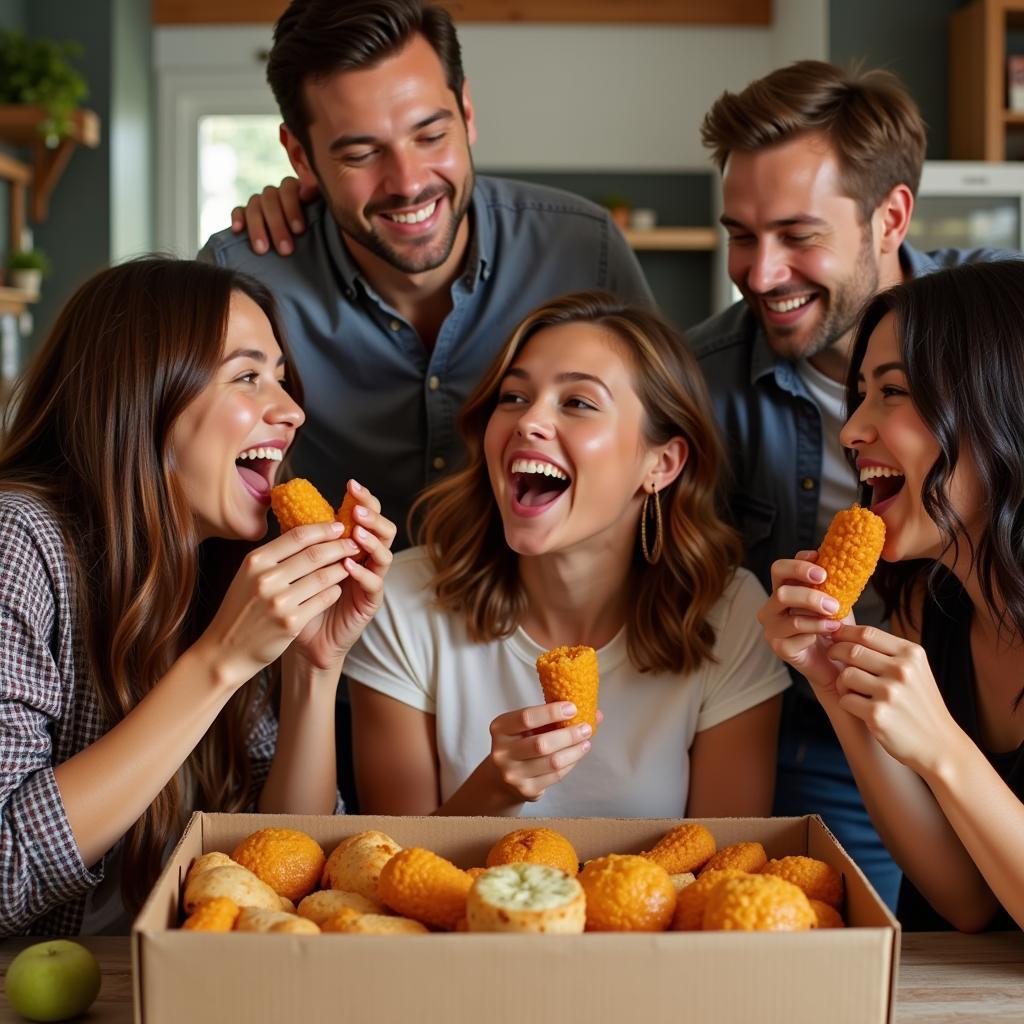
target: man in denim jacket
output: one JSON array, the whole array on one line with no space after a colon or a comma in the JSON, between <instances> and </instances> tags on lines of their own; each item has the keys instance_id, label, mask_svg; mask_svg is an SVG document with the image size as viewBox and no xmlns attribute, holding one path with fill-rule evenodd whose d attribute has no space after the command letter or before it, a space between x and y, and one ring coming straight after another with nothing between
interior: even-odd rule
<instances>
[{"instance_id":1,"label":"man in denim jacket","mask_svg":"<svg viewBox=\"0 0 1024 1024\"><path fill-rule=\"evenodd\" d=\"M998 256L990 251L918 253L905 242L925 152L925 129L917 107L894 76L886 72L848 73L823 62L803 61L775 71L736 94L724 92L705 117L701 134L722 173L723 221L729 237L728 269L744 300L692 329L688 335L707 379L732 461L730 508L747 550L746 564L769 590L771 562L816 548L834 512L857 501L858 483L837 439L842 422L846 363L859 310L879 290L950 264ZM873 829L832 728L805 681L799 678L786 695L781 732L775 814L819 813L890 905L895 906L900 874ZM854 611L859 622L882 622L885 610L870 587Z\"/></svg>"}]
</instances>

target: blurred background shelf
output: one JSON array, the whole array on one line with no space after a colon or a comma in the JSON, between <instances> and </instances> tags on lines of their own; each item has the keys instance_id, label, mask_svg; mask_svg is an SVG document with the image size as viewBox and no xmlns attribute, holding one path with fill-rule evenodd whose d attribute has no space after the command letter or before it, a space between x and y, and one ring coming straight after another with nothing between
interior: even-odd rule
<instances>
[{"instance_id":1,"label":"blurred background shelf","mask_svg":"<svg viewBox=\"0 0 1024 1024\"><path fill-rule=\"evenodd\" d=\"M624 235L629 245L636 251L712 251L718 247L719 241L718 229L711 227L670 227L666 226L647 230L625 229Z\"/></svg>"}]
</instances>

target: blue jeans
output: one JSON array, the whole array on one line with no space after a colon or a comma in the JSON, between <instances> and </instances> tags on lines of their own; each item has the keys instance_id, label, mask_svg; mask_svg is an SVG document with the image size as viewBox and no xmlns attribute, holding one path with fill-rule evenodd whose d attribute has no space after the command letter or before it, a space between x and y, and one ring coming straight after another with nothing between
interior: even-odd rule
<instances>
[{"instance_id":1,"label":"blue jeans","mask_svg":"<svg viewBox=\"0 0 1024 1024\"><path fill-rule=\"evenodd\" d=\"M843 847L865 874L884 902L895 912L901 876L901 872L883 845L867 814L841 747L823 710L801 680L785 693L781 725L775 799L773 813L779 817L818 813Z\"/></svg>"}]
</instances>

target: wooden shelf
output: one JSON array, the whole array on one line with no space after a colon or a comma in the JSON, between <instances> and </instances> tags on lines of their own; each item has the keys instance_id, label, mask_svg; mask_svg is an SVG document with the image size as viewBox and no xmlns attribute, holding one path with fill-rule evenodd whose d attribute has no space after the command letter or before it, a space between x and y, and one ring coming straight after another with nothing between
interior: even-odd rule
<instances>
[{"instance_id":1,"label":"wooden shelf","mask_svg":"<svg viewBox=\"0 0 1024 1024\"><path fill-rule=\"evenodd\" d=\"M645 230L625 229L624 234L628 244L636 251L712 251L718 247L719 237L717 229L712 227L666 227Z\"/></svg>"},{"instance_id":2,"label":"wooden shelf","mask_svg":"<svg viewBox=\"0 0 1024 1024\"><path fill-rule=\"evenodd\" d=\"M38 301L38 294L27 292L16 288L0 286L0 315L12 313L18 315L25 311L27 305Z\"/></svg>"},{"instance_id":3,"label":"wooden shelf","mask_svg":"<svg viewBox=\"0 0 1024 1024\"><path fill-rule=\"evenodd\" d=\"M32 148L31 185L31 217L37 223L46 219L50 196L77 144L95 149L100 140L100 122L97 113L87 109L73 111L70 135L60 139L54 148L49 148L39 130L40 123L46 119L46 113L40 108L27 105L0 105L0 142Z\"/></svg>"},{"instance_id":4,"label":"wooden shelf","mask_svg":"<svg viewBox=\"0 0 1024 1024\"><path fill-rule=\"evenodd\" d=\"M1004 110L1003 115L1003 119L1005 124L1014 126L1019 125L1024 125L1024 111Z\"/></svg>"}]
</instances>

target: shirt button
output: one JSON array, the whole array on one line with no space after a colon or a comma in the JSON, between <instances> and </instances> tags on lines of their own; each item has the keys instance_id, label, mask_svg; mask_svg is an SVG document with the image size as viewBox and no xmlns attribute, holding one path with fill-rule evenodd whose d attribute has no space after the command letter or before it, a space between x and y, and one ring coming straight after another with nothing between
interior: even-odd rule
<instances>
[{"instance_id":1,"label":"shirt button","mask_svg":"<svg viewBox=\"0 0 1024 1024\"><path fill-rule=\"evenodd\" d=\"M351 301L355 296L355 291L351 288L346 288L344 292L346 298Z\"/></svg>"},{"instance_id":2,"label":"shirt button","mask_svg":"<svg viewBox=\"0 0 1024 1024\"><path fill-rule=\"evenodd\" d=\"M446 461L442 456L438 456L433 459L432 465L434 469L439 471L444 469L446 465Z\"/></svg>"},{"instance_id":3,"label":"shirt button","mask_svg":"<svg viewBox=\"0 0 1024 1024\"><path fill-rule=\"evenodd\" d=\"M801 487L802 485L803 490L808 491L814 490L816 483L814 479L810 477L805 477L802 482Z\"/></svg>"},{"instance_id":4,"label":"shirt button","mask_svg":"<svg viewBox=\"0 0 1024 1024\"><path fill-rule=\"evenodd\" d=\"M400 330L402 326L401 322L397 319L392 319L389 324L391 331L396 332Z\"/></svg>"},{"instance_id":5,"label":"shirt button","mask_svg":"<svg viewBox=\"0 0 1024 1024\"><path fill-rule=\"evenodd\" d=\"M433 375L429 378L428 385L430 390L435 391L439 388L440 384L440 380L438 376Z\"/></svg>"}]
</instances>

